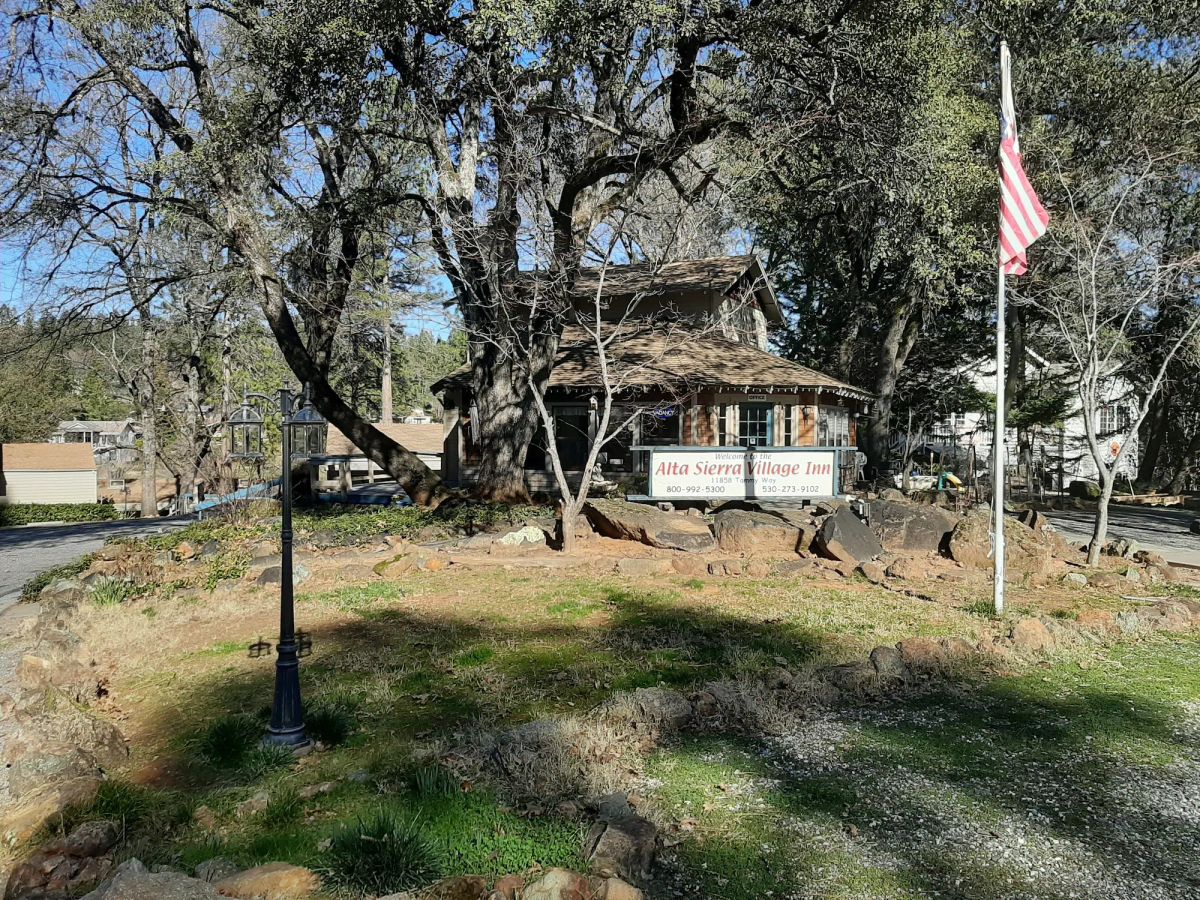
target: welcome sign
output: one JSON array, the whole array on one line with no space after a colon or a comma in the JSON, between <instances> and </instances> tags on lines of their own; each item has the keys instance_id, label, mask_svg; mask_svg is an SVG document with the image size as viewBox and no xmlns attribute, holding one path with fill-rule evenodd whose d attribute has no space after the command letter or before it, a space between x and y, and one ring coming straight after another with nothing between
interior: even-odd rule
<instances>
[{"instance_id":1,"label":"welcome sign","mask_svg":"<svg viewBox=\"0 0 1200 900\"><path fill-rule=\"evenodd\" d=\"M816 499L834 497L838 489L838 450L834 448L786 448L770 449L651 447L650 451L648 495L656 499Z\"/></svg>"}]
</instances>

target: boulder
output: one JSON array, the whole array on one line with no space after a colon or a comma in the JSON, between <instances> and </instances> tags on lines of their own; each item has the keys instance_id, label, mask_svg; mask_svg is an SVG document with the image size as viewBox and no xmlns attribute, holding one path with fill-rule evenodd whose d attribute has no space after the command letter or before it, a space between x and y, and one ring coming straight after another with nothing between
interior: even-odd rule
<instances>
[{"instance_id":1,"label":"boulder","mask_svg":"<svg viewBox=\"0 0 1200 900\"><path fill-rule=\"evenodd\" d=\"M309 869L281 862L274 862L249 869L216 881L214 885L219 895L246 900L299 900L310 896L320 890L320 881L316 874Z\"/></svg>"},{"instance_id":2,"label":"boulder","mask_svg":"<svg viewBox=\"0 0 1200 900\"><path fill-rule=\"evenodd\" d=\"M483 900L488 896L489 892L487 879L480 876L456 876L443 879L421 892L422 900Z\"/></svg>"},{"instance_id":3,"label":"boulder","mask_svg":"<svg viewBox=\"0 0 1200 900\"><path fill-rule=\"evenodd\" d=\"M1103 553L1106 555L1124 559L1133 557L1141 551L1140 546L1137 541L1121 537L1118 537L1109 542L1103 549Z\"/></svg>"},{"instance_id":4,"label":"boulder","mask_svg":"<svg viewBox=\"0 0 1200 900\"><path fill-rule=\"evenodd\" d=\"M901 640L896 646L905 665L911 670L917 672L933 672L942 668L946 658L946 652L936 640L925 637L914 637Z\"/></svg>"},{"instance_id":5,"label":"boulder","mask_svg":"<svg viewBox=\"0 0 1200 900\"><path fill-rule=\"evenodd\" d=\"M897 647L882 645L874 648L869 655L870 661L880 679L887 681L904 680L908 675L908 670L901 652Z\"/></svg>"},{"instance_id":6,"label":"boulder","mask_svg":"<svg viewBox=\"0 0 1200 900\"><path fill-rule=\"evenodd\" d=\"M282 583L282 566L269 566L260 573L256 580L256 584L260 586L278 585ZM293 585L300 585L311 577L310 571L304 566L294 562L292 574Z\"/></svg>"},{"instance_id":7,"label":"boulder","mask_svg":"<svg viewBox=\"0 0 1200 900\"><path fill-rule=\"evenodd\" d=\"M596 532L610 538L639 541L654 547L693 551L708 551L714 548L712 532L703 520L673 513L664 513L652 507L616 500L597 500L585 502L583 512Z\"/></svg>"},{"instance_id":8,"label":"boulder","mask_svg":"<svg viewBox=\"0 0 1200 900\"><path fill-rule=\"evenodd\" d=\"M1063 578L1063 582L1067 584L1072 584L1082 586L1086 586L1088 583L1088 579L1086 575L1080 572L1068 572Z\"/></svg>"},{"instance_id":9,"label":"boulder","mask_svg":"<svg viewBox=\"0 0 1200 900\"><path fill-rule=\"evenodd\" d=\"M940 639L938 643L944 652L947 660L963 661L972 658L976 652L976 647L962 637L949 637Z\"/></svg>"},{"instance_id":10,"label":"boulder","mask_svg":"<svg viewBox=\"0 0 1200 900\"><path fill-rule=\"evenodd\" d=\"M85 896L82 900L220 900L221 896L212 884L178 873L167 872L149 873L139 861L135 859L122 864L113 879Z\"/></svg>"},{"instance_id":11,"label":"boulder","mask_svg":"<svg viewBox=\"0 0 1200 900\"><path fill-rule=\"evenodd\" d=\"M1010 635L1014 649L1022 653L1029 654L1045 652L1053 648L1054 640L1043 622L1035 618L1029 617L1020 620L1011 628Z\"/></svg>"},{"instance_id":12,"label":"boulder","mask_svg":"<svg viewBox=\"0 0 1200 900\"><path fill-rule=\"evenodd\" d=\"M954 529L949 539L948 550L952 559L969 568L992 569L991 510L987 505L978 505L969 510ZM1006 571L1014 576L1047 574L1053 566L1053 546L1031 529L1010 517L1005 521Z\"/></svg>"},{"instance_id":13,"label":"boulder","mask_svg":"<svg viewBox=\"0 0 1200 900\"><path fill-rule=\"evenodd\" d=\"M787 576L793 576L803 574L809 571L816 565L816 561L811 558L801 558L803 559L789 560L775 563L772 567L772 573L776 575Z\"/></svg>"},{"instance_id":14,"label":"boulder","mask_svg":"<svg viewBox=\"0 0 1200 900\"><path fill-rule=\"evenodd\" d=\"M735 509L723 509L715 515L714 528L719 548L724 552L735 553L791 554L797 552L804 543L804 529L796 524L769 513Z\"/></svg>"},{"instance_id":15,"label":"boulder","mask_svg":"<svg viewBox=\"0 0 1200 900\"><path fill-rule=\"evenodd\" d=\"M539 527L532 525L527 525L517 530L510 532L494 540L496 544L507 547L528 546L545 546L547 542L545 532Z\"/></svg>"},{"instance_id":16,"label":"boulder","mask_svg":"<svg viewBox=\"0 0 1200 900\"><path fill-rule=\"evenodd\" d=\"M1091 573L1087 578L1088 584L1093 587L1109 590L1119 590L1125 586L1125 581L1123 577L1115 572L1104 570Z\"/></svg>"},{"instance_id":17,"label":"boulder","mask_svg":"<svg viewBox=\"0 0 1200 900\"><path fill-rule=\"evenodd\" d=\"M902 556L892 561L887 567L886 574L890 577L905 580L919 580L928 577L930 573L930 567L928 558L920 558L908 556Z\"/></svg>"},{"instance_id":18,"label":"boulder","mask_svg":"<svg viewBox=\"0 0 1200 900\"><path fill-rule=\"evenodd\" d=\"M97 820L80 824L66 836L50 843L44 850L51 852L55 852L74 857L90 857L99 856L107 852L117 843L119 832L117 825L113 822L105 820Z\"/></svg>"},{"instance_id":19,"label":"boulder","mask_svg":"<svg viewBox=\"0 0 1200 900\"><path fill-rule=\"evenodd\" d=\"M618 878L613 877L604 880L596 894L598 900L643 900L644 896L643 892L637 888Z\"/></svg>"},{"instance_id":20,"label":"boulder","mask_svg":"<svg viewBox=\"0 0 1200 900\"><path fill-rule=\"evenodd\" d=\"M216 882L238 873L239 867L230 859L223 857L214 857L196 865L194 871L194 877L205 882Z\"/></svg>"},{"instance_id":21,"label":"boulder","mask_svg":"<svg viewBox=\"0 0 1200 900\"><path fill-rule=\"evenodd\" d=\"M618 560L615 567L618 574L634 577L646 577L672 574L675 570L670 559L643 558L623 558Z\"/></svg>"},{"instance_id":22,"label":"boulder","mask_svg":"<svg viewBox=\"0 0 1200 900\"><path fill-rule=\"evenodd\" d=\"M595 891L591 882L587 877L566 869L552 868L540 878L526 887L521 895L522 900L594 900Z\"/></svg>"},{"instance_id":23,"label":"boulder","mask_svg":"<svg viewBox=\"0 0 1200 900\"><path fill-rule=\"evenodd\" d=\"M943 551L950 535L959 521L959 516L952 512L938 507L903 501L879 499L871 503L871 528L885 550L898 553L931 554Z\"/></svg>"},{"instance_id":24,"label":"boulder","mask_svg":"<svg viewBox=\"0 0 1200 900\"><path fill-rule=\"evenodd\" d=\"M1079 613L1075 621L1075 626L1079 629L1099 634L1114 634L1117 630L1114 617L1112 613L1105 610L1085 609Z\"/></svg>"},{"instance_id":25,"label":"boulder","mask_svg":"<svg viewBox=\"0 0 1200 900\"><path fill-rule=\"evenodd\" d=\"M708 573L712 575L721 576L735 576L744 574L746 565L745 561L740 559L725 559L712 561L708 565Z\"/></svg>"},{"instance_id":26,"label":"boulder","mask_svg":"<svg viewBox=\"0 0 1200 900\"><path fill-rule=\"evenodd\" d=\"M584 841L584 856L589 866L595 873L604 877L619 877L626 880L635 880L646 875L653 861L656 851L657 829L653 823L636 814L594 823Z\"/></svg>"},{"instance_id":27,"label":"boulder","mask_svg":"<svg viewBox=\"0 0 1200 900\"><path fill-rule=\"evenodd\" d=\"M878 557L884 551L878 539L850 508L844 506L837 509L825 518L813 542L813 547L826 558L855 565Z\"/></svg>"},{"instance_id":28,"label":"boulder","mask_svg":"<svg viewBox=\"0 0 1200 900\"><path fill-rule=\"evenodd\" d=\"M866 579L874 584L881 585L885 583L886 579L886 571L883 564L875 561L866 561L858 565L858 570Z\"/></svg>"},{"instance_id":29,"label":"boulder","mask_svg":"<svg viewBox=\"0 0 1200 900\"><path fill-rule=\"evenodd\" d=\"M525 887L526 878L519 875L507 875L497 880L493 887L491 897L495 900L516 900Z\"/></svg>"},{"instance_id":30,"label":"boulder","mask_svg":"<svg viewBox=\"0 0 1200 900\"><path fill-rule=\"evenodd\" d=\"M689 555L685 556L676 556L670 561L672 570L680 575L691 577L703 576L708 574L708 565L704 559Z\"/></svg>"},{"instance_id":31,"label":"boulder","mask_svg":"<svg viewBox=\"0 0 1200 900\"><path fill-rule=\"evenodd\" d=\"M1092 482L1081 480L1072 480L1068 486L1068 495L1073 498L1077 498L1083 500L1098 500L1102 494L1099 486Z\"/></svg>"},{"instance_id":32,"label":"boulder","mask_svg":"<svg viewBox=\"0 0 1200 900\"><path fill-rule=\"evenodd\" d=\"M1190 532L1194 534L1200 534L1200 517L1191 521L1189 528Z\"/></svg>"}]
</instances>

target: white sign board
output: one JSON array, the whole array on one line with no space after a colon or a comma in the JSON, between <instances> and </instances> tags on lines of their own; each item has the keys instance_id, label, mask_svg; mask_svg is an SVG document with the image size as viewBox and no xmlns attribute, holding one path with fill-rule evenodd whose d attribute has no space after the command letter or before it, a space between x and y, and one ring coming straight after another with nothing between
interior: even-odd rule
<instances>
[{"instance_id":1,"label":"white sign board","mask_svg":"<svg viewBox=\"0 0 1200 900\"><path fill-rule=\"evenodd\" d=\"M791 448L767 451L762 450L653 448L650 453L648 494L657 499L691 498L738 499L790 498L800 499L828 498L836 495L838 474L837 451L832 449Z\"/></svg>"}]
</instances>

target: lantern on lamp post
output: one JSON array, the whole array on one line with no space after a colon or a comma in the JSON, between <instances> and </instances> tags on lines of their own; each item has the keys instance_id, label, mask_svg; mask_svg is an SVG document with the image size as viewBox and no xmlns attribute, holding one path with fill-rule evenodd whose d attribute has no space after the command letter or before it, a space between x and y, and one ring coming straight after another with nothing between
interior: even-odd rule
<instances>
[{"instance_id":1,"label":"lantern on lamp post","mask_svg":"<svg viewBox=\"0 0 1200 900\"><path fill-rule=\"evenodd\" d=\"M263 742L298 752L305 752L311 746L305 731L299 676L299 654L294 611L292 504L292 461L296 454L308 455L322 452L325 445L326 421L310 403L307 389L298 395L287 389L279 391L278 406L281 418L281 503L280 628L277 649L275 686L270 723ZM229 433L231 458L262 460L264 417L259 407L268 408L273 399L265 394L246 393L241 406L226 423Z\"/></svg>"}]
</instances>

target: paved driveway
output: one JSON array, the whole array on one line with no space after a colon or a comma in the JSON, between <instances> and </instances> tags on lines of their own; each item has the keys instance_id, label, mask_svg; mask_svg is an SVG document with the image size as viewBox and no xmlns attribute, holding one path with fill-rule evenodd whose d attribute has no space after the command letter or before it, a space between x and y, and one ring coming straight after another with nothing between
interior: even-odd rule
<instances>
[{"instance_id":1,"label":"paved driveway","mask_svg":"<svg viewBox=\"0 0 1200 900\"><path fill-rule=\"evenodd\" d=\"M1176 508L1123 505L1113 503L1109 508L1109 538L1122 537L1136 540L1144 547L1157 551L1169 560L1200 565L1200 535L1192 534L1189 529L1190 523L1200 516L1197 511ZM1074 537L1089 538L1094 522L1094 510L1069 510L1050 510L1045 514L1059 530Z\"/></svg>"},{"instance_id":2,"label":"paved driveway","mask_svg":"<svg viewBox=\"0 0 1200 900\"><path fill-rule=\"evenodd\" d=\"M44 571L62 565L100 548L110 537L133 536L157 533L180 527L191 522L191 517L173 517L147 520L132 519L85 524L53 525L0 529L0 612L16 601L25 582Z\"/></svg>"}]
</instances>

